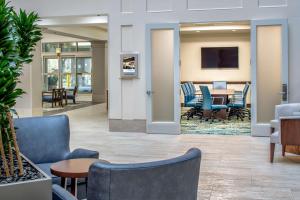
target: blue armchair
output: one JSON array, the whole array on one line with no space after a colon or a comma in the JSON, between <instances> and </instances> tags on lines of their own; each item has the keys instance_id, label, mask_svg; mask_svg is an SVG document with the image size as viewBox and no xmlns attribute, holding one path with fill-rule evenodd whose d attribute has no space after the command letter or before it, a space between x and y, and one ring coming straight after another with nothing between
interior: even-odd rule
<instances>
[{"instance_id":1,"label":"blue armchair","mask_svg":"<svg viewBox=\"0 0 300 200\"><path fill-rule=\"evenodd\" d=\"M203 108L204 112L209 113L205 115L209 116L206 118L213 120L216 118L216 114L220 111L228 108L227 105L221 104L213 104L214 100L214 98L222 98L224 102L224 98L222 97L212 97L210 92L208 88L208 86L200 86L200 89L202 93L203 97L203 101L202 110Z\"/></svg>"},{"instance_id":2,"label":"blue armchair","mask_svg":"<svg viewBox=\"0 0 300 200\"><path fill-rule=\"evenodd\" d=\"M196 95L196 89L193 83L192 82L188 82L181 85L181 86L184 96L184 107L188 107L192 109L189 110L180 117L187 116L188 120L194 116L195 115L202 117L202 109L201 111L202 105L202 98Z\"/></svg>"},{"instance_id":3,"label":"blue armchair","mask_svg":"<svg viewBox=\"0 0 300 200\"><path fill-rule=\"evenodd\" d=\"M69 118L65 115L56 115L58 116L36 117L25 118L15 119L14 121L16 129L17 140L20 148L21 153L23 154L39 167L47 174L52 177L53 183L60 183L60 178L52 175L50 171L50 167L52 163L57 162L62 160L78 158L98 158L100 154L96 151L94 151L83 149L77 149L70 153L69 143L70 139Z\"/></svg>"},{"instance_id":4,"label":"blue armchair","mask_svg":"<svg viewBox=\"0 0 300 200\"><path fill-rule=\"evenodd\" d=\"M197 200L197 196L199 176L201 157L201 150L193 148L189 150L187 153L179 157L167 160L147 163L135 164L125 164L95 163L91 166L89 171L87 200L152 200ZM60 186L53 186L53 197L57 200L75 200L72 196L67 194Z\"/></svg>"}]
</instances>

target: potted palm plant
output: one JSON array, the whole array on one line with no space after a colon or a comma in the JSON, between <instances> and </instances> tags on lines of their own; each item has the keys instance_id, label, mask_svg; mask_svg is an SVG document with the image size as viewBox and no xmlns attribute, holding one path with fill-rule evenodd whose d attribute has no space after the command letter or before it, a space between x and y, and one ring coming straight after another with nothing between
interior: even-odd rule
<instances>
[{"instance_id":1,"label":"potted palm plant","mask_svg":"<svg viewBox=\"0 0 300 200\"><path fill-rule=\"evenodd\" d=\"M31 193L38 189L41 185L48 190L48 194L42 199L49 199L49 194L51 187L51 179L38 169L27 159L20 154L12 118L12 114L16 114L14 108L17 98L21 97L24 91L18 87L24 65L31 63L33 55L32 53L37 42L41 40L42 36L41 30L37 24L39 18L36 12L32 12L28 13L21 9L17 12L4 0L0 0L0 176L0 193L1 199L41 199L41 194L35 195ZM25 188L28 194L23 193Z\"/></svg>"}]
</instances>

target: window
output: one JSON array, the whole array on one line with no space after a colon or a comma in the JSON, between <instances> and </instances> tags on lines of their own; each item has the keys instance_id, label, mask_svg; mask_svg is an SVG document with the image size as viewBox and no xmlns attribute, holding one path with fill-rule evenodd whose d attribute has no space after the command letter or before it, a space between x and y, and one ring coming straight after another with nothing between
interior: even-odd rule
<instances>
[{"instance_id":1,"label":"window","mask_svg":"<svg viewBox=\"0 0 300 200\"><path fill-rule=\"evenodd\" d=\"M91 77L92 59L90 58L77 58L77 76L78 90L82 92L91 92Z\"/></svg>"},{"instance_id":2,"label":"window","mask_svg":"<svg viewBox=\"0 0 300 200\"><path fill-rule=\"evenodd\" d=\"M59 46L59 44L57 43L43 43L42 46L42 51L45 52L50 52L55 53L56 52L56 48L60 47Z\"/></svg>"},{"instance_id":3,"label":"window","mask_svg":"<svg viewBox=\"0 0 300 200\"><path fill-rule=\"evenodd\" d=\"M67 42L63 43L60 43L62 53L63 52L76 52L77 50L77 43L75 42Z\"/></svg>"},{"instance_id":4,"label":"window","mask_svg":"<svg viewBox=\"0 0 300 200\"><path fill-rule=\"evenodd\" d=\"M44 89L47 90L51 90L59 87L59 60L56 58L45 58L44 61Z\"/></svg>"},{"instance_id":5,"label":"window","mask_svg":"<svg viewBox=\"0 0 300 200\"><path fill-rule=\"evenodd\" d=\"M78 42L78 51L91 51L91 42Z\"/></svg>"},{"instance_id":6,"label":"window","mask_svg":"<svg viewBox=\"0 0 300 200\"><path fill-rule=\"evenodd\" d=\"M76 85L76 61L75 57L64 57L60 60L62 60L62 70L61 68L62 76L62 87L66 89L73 89Z\"/></svg>"},{"instance_id":7,"label":"window","mask_svg":"<svg viewBox=\"0 0 300 200\"><path fill-rule=\"evenodd\" d=\"M43 72L44 84L44 90L47 91L57 88L73 89L77 84L79 92L92 92L92 74L91 76L92 66L91 49L92 49L91 42L85 41L79 42L71 42L49 43L42 43L42 51L46 53L44 60ZM62 53L59 59L57 56L56 53L56 48L61 48ZM78 56L82 56L85 55L85 57L76 57Z\"/></svg>"},{"instance_id":8,"label":"window","mask_svg":"<svg viewBox=\"0 0 300 200\"><path fill-rule=\"evenodd\" d=\"M66 89L73 89L77 84L79 92L92 92L92 77L91 73L92 67L92 57L73 57L62 57L61 59L55 58L44 58L44 72L43 76L44 80L44 91L49 91L53 89L62 87Z\"/></svg>"},{"instance_id":9,"label":"window","mask_svg":"<svg viewBox=\"0 0 300 200\"><path fill-rule=\"evenodd\" d=\"M63 42L61 43L43 43L42 46L42 51L45 52L50 53L54 53L56 52L56 48L61 48L61 51L64 52L86 52L91 51L91 42Z\"/></svg>"}]
</instances>

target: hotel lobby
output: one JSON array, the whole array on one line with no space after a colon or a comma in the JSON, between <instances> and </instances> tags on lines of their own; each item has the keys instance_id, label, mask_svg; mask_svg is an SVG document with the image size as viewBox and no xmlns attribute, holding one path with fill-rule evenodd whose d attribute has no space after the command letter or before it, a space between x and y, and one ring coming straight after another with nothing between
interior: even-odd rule
<instances>
[{"instance_id":1,"label":"hotel lobby","mask_svg":"<svg viewBox=\"0 0 300 200\"><path fill-rule=\"evenodd\" d=\"M300 2L291 0L232 0L228 1L210 0L165 0L102 0L72 1L0 0L0 185L0 199L9 200L211 200L300 200L300 97L299 86L300 16L299 12Z\"/></svg>"}]
</instances>

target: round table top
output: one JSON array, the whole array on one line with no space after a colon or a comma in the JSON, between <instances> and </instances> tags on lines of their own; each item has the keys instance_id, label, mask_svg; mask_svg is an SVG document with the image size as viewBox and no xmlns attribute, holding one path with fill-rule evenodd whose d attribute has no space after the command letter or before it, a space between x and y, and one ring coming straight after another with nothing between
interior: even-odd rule
<instances>
[{"instance_id":1,"label":"round table top","mask_svg":"<svg viewBox=\"0 0 300 200\"><path fill-rule=\"evenodd\" d=\"M89 168L93 163L98 162L103 162L108 163L108 161L97 159L90 159L84 158L82 159L75 159L65 160L52 164L50 168L52 174L56 176L67 178L84 178L88 177L88 174Z\"/></svg>"}]
</instances>

